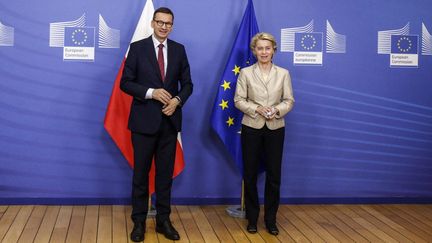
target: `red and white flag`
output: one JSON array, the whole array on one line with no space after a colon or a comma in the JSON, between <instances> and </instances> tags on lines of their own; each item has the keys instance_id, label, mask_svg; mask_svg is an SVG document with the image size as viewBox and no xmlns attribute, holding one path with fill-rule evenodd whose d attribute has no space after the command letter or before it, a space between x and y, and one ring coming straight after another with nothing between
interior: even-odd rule
<instances>
[{"instance_id":1,"label":"red and white flag","mask_svg":"<svg viewBox=\"0 0 432 243\"><path fill-rule=\"evenodd\" d=\"M119 148L131 167L134 167L133 148L131 138L131 133L128 129L128 120L132 101L132 97L128 95L120 90L120 82L124 67L125 61L129 51L129 47L128 49L117 75L107 109L104 122L104 127ZM152 0L147 0L138 23L131 41L131 43L141 40L150 36L153 32L153 28L151 27L151 23L154 11L154 8ZM180 133L178 133L176 151L175 162L173 176L174 177L181 173L185 165L184 160ZM155 191L155 187L154 183L155 179L154 161L153 160L149 177L149 193L151 194Z\"/></svg>"}]
</instances>

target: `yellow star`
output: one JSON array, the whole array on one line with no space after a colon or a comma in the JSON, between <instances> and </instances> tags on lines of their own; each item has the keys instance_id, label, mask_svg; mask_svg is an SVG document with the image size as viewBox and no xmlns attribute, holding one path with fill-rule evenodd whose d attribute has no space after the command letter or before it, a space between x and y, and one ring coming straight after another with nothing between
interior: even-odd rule
<instances>
[{"instance_id":1,"label":"yellow star","mask_svg":"<svg viewBox=\"0 0 432 243\"><path fill-rule=\"evenodd\" d=\"M225 79L224 82L221 86L225 89L223 90L226 91L226 89L230 89L230 82L227 82Z\"/></svg>"},{"instance_id":2,"label":"yellow star","mask_svg":"<svg viewBox=\"0 0 432 243\"><path fill-rule=\"evenodd\" d=\"M228 108L228 101L226 101L222 99L222 102L218 105L222 107L222 110L225 110L223 109Z\"/></svg>"},{"instance_id":3,"label":"yellow star","mask_svg":"<svg viewBox=\"0 0 432 243\"><path fill-rule=\"evenodd\" d=\"M230 128L231 125L234 125L234 118L228 117L228 120L226 122Z\"/></svg>"},{"instance_id":4,"label":"yellow star","mask_svg":"<svg viewBox=\"0 0 432 243\"><path fill-rule=\"evenodd\" d=\"M240 67L236 65L235 66L233 70L232 71L236 74L234 75L238 75L240 72Z\"/></svg>"}]
</instances>

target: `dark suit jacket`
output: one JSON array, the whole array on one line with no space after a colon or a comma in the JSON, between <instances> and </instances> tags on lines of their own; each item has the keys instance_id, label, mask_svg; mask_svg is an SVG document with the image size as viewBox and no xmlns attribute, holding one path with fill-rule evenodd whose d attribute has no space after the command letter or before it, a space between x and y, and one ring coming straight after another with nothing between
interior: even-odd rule
<instances>
[{"instance_id":1,"label":"dark suit jacket","mask_svg":"<svg viewBox=\"0 0 432 243\"><path fill-rule=\"evenodd\" d=\"M190 68L184 46L172 40L167 40L168 51L167 64L167 69L164 82L162 81L152 38L151 36L145 39L132 43L126 60L120 84L121 90L133 97L129 119L129 129L133 132L148 134L153 134L158 131L163 115L162 110L163 104L155 99L145 99L146 92L150 88L156 89L163 88L169 92L173 97L179 96L182 102L181 106L178 106L176 110L170 118L177 131L181 130L182 113L181 108L185 103L192 92L193 88L190 72Z\"/></svg>"}]
</instances>

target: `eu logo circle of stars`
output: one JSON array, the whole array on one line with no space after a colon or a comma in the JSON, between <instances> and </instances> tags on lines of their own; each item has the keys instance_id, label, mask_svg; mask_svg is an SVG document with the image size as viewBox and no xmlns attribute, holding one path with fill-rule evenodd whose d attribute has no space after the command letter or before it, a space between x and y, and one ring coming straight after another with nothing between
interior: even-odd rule
<instances>
[{"instance_id":1,"label":"eu logo circle of stars","mask_svg":"<svg viewBox=\"0 0 432 243\"><path fill-rule=\"evenodd\" d=\"M397 47L399 51L404 52L409 52L412 47L412 42L408 37L404 36L400 38L399 39L397 42Z\"/></svg>"},{"instance_id":2,"label":"eu logo circle of stars","mask_svg":"<svg viewBox=\"0 0 432 243\"><path fill-rule=\"evenodd\" d=\"M72 33L71 37L74 44L80 46L85 44L88 38L87 33L82 29L75 29Z\"/></svg>"},{"instance_id":3,"label":"eu logo circle of stars","mask_svg":"<svg viewBox=\"0 0 432 243\"><path fill-rule=\"evenodd\" d=\"M310 34L305 34L301 39L301 47L306 50L311 50L316 46L317 42L314 36Z\"/></svg>"}]
</instances>

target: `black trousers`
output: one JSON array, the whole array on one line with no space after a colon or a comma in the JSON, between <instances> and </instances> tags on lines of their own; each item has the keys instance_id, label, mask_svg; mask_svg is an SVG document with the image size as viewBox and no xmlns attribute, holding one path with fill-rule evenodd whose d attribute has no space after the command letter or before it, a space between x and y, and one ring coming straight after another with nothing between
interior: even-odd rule
<instances>
[{"instance_id":1,"label":"black trousers","mask_svg":"<svg viewBox=\"0 0 432 243\"><path fill-rule=\"evenodd\" d=\"M261 161L264 161L266 176L265 184L264 207L264 219L267 224L271 224L276 222L276 216L278 209L280 200L281 166L285 131L284 127L274 130L269 130L266 125L260 129L256 129L242 125L241 137L243 161L243 172L246 214L249 223L256 224L260 212L257 184L257 179Z\"/></svg>"},{"instance_id":2,"label":"black trousers","mask_svg":"<svg viewBox=\"0 0 432 243\"><path fill-rule=\"evenodd\" d=\"M171 212L171 196L172 178L174 166L177 137L177 132L168 117L164 116L159 129L156 134L151 135L138 133L132 133L132 141L134 149L134 166L132 192L132 213L131 217L134 222L145 222L148 213L149 187L149 172L151 167L153 156L155 160L155 185L156 201L155 205L157 210L156 221L159 224L168 219Z\"/></svg>"}]
</instances>

